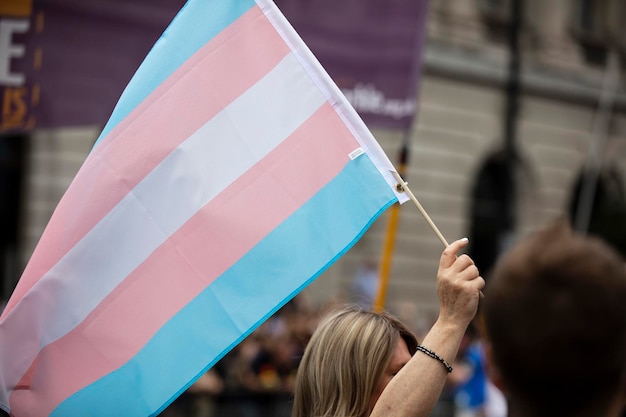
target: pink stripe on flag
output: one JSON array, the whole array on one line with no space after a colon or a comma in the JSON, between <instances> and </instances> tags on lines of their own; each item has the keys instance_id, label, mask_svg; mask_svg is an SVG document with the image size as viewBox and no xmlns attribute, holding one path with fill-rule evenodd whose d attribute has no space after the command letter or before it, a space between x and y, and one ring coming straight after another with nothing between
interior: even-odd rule
<instances>
[{"instance_id":1,"label":"pink stripe on flag","mask_svg":"<svg viewBox=\"0 0 626 417\"><path fill-rule=\"evenodd\" d=\"M47 415L67 397L125 364L137 353L164 324L270 232L301 206L341 171L348 161L348 154L360 146L329 104L325 104L278 147L203 208L161 246L99 305L80 325L57 341L43 348L35 360L38 364L27 371L30 380L23 379L20 384L30 385L30 389L13 391L10 401L11 408L16 414ZM16 334L16 345L22 343Z\"/></svg>"},{"instance_id":2,"label":"pink stripe on flag","mask_svg":"<svg viewBox=\"0 0 626 417\"><path fill-rule=\"evenodd\" d=\"M47 271L51 268L78 242L135 186L184 140L259 80L289 53L288 48L257 6L253 8L215 37L179 68L107 136L92 152L71 185L71 190L62 199L33 256L39 260L35 263L29 263L2 315L8 314L20 300ZM265 45L259 49L258 43Z\"/></svg>"}]
</instances>

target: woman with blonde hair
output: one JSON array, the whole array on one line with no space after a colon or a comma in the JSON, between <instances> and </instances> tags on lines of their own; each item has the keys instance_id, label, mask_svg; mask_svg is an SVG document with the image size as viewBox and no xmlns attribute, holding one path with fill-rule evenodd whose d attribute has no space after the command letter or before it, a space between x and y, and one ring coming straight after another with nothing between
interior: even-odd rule
<instances>
[{"instance_id":1,"label":"woman with blonde hair","mask_svg":"<svg viewBox=\"0 0 626 417\"><path fill-rule=\"evenodd\" d=\"M320 323L308 344L299 367L294 396L293 417L418 417L430 415L444 385L447 375L452 369L449 364L455 356L466 328L476 314L481 290L485 284L473 262L467 255L455 256L467 243L467 239L461 239L448 246L441 255L437 279L437 291L440 303L439 317L420 345L409 328L388 313L371 311L350 307L331 312Z\"/></svg>"}]
</instances>

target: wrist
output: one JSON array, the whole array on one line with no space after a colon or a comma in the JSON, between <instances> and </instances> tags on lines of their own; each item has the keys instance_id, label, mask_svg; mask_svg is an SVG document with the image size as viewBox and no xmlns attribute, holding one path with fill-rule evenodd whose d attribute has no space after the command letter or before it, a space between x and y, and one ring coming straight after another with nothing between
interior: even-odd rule
<instances>
[{"instance_id":1,"label":"wrist","mask_svg":"<svg viewBox=\"0 0 626 417\"><path fill-rule=\"evenodd\" d=\"M444 367L449 374L453 371L453 367L442 357L440 356L435 352L424 346L420 345L417 346L417 351L425 354L436 360L438 360Z\"/></svg>"},{"instance_id":2,"label":"wrist","mask_svg":"<svg viewBox=\"0 0 626 417\"><path fill-rule=\"evenodd\" d=\"M448 337L452 337L456 335L464 335L467 329L469 322L450 316L440 314L437 319L432 328L437 328L438 332Z\"/></svg>"}]
</instances>

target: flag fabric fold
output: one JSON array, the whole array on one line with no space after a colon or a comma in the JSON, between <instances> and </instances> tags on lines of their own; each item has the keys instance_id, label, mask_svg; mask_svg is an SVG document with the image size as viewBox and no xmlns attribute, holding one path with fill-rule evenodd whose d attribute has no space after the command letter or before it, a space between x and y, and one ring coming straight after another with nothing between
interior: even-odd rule
<instances>
[{"instance_id":1,"label":"flag fabric fold","mask_svg":"<svg viewBox=\"0 0 626 417\"><path fill-rule=\"evenodd\" d=\"M388 206L408 199L396 191L392 165L363 122L271 0L190 0L163 33L131 80L97 142L59 204L0 319L0 407L15 417L56 416L148 416L157 414L241 340L342 256Z\"/></svg>"}]
</instances>

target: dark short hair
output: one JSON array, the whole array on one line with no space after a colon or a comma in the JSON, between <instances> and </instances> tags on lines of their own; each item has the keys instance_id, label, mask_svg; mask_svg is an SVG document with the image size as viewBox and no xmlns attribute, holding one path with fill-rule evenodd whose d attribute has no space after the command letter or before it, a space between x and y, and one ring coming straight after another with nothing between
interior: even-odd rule
<instances>
[{"instance_id":1,"label":"dark short hair","mask_svg":"<svg viewBox=\"0 0 626 417\"><path fill-rule=\"evenodd\" d=\"M483 311L487 334L492 346L494 360L508 391L537 415L567 415L574 410L601 410L616 393L626 374L626 267L618 254L600 239L576 235L563 220L525 238L499 260L486 286Z\"/></svg>"}]
</instances>

